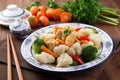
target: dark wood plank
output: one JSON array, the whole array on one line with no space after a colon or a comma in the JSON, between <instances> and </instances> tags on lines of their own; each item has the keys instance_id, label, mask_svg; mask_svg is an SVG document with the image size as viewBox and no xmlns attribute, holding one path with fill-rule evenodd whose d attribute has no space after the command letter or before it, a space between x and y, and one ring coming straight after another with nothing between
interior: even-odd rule
<instances>
[{"instance_id":1,"label":"dark wood plank","mask_svg":"<svg viewBox=\"0 0 120 80\"><path fill-rule=\"evenodd\" d=\"M24 77L24 80L63 80L63 79L55 77L56 76L49 75L42 73L44 74L41 74L38 72L31 71L26 69L22 69ZM7 65L2 63L0 63L0 72L3 72L1 73L0 74L0 80L7 80ZM13 80L18 80L18 77L17 72L15 66L12 66L12 68Z\"/></svg>"},{"instance_id":2,"label":"dark wood plank","mask_svg":"<svg viewBox=\"0 0 120 80\"><path fill-rule=\"evenodd\" d=\"M108 79L105 73L104 74L104 70L97 79L98 80L108 80Z\"/></svg>"}]
</instances>

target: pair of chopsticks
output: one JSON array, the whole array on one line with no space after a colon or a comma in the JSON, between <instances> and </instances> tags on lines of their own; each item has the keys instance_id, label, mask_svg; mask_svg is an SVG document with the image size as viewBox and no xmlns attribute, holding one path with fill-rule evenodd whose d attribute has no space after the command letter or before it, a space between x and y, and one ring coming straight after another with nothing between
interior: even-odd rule
<instances>
[{"instance_id":1,"label":"pair of chopsticks","mask_svg":"<svg viewBox=\"0 0 120 80\"><path fill-rule=\"evenodd\" d=\"M20 66L16 52L13 41L11 35L7 35L7 63L8 61L7 69L8 73L7 71L7 80L12 80L12 67L11 58L10 47L11 45L12 50L15 63L15 65L16 67L19 80L24 80L23 77L23 76Z\"/></svg>"}]
</instances>

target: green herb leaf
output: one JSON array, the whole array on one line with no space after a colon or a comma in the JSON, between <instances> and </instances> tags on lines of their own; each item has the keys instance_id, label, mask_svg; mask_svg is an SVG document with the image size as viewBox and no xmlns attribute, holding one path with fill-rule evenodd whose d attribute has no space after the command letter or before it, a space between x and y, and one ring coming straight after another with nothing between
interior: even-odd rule
<instances>
[{"instance_id":1,"label":"green herb leaf","mask_svg":"<svg viewBox=\"0 0 120 80\"><path fill-rule=\"evenodd\" d=\"M58 7L54 0L50 0L49 2L48 0L47 6L50 8L58 8Z\"/></svg>"},{"instance_id":2,"label":"green herb leaf","mask_svg":"<svg viewBox=\"0 0 120 80\"><path fill-rule=\"evenodd\" d=\"M68 28L64 30L64 34L68 35L72 32L71 31L69 26Z\"/></svg>"},{"instance_id":3,"label":"green herb leaf","mask_svg":"<svg viewBox=\"0 0 120 80\"><path fill-rule=\"evenodd\" d=\"M26 9L30 11L30 8L33 6L40 6L41 5L40 2L36 1L32 1L27 7Z\"/></svg>"},{"instance_id":4,"label":"green herb leaf","mask_svg":"<svg viewBox=\"0 0 120 80\"><path fill-rule=\"evenodd\" d=\"M28 20L30 22L34 22L36 20L32 17L29 17Z\"/></svg>"}]
</instances>

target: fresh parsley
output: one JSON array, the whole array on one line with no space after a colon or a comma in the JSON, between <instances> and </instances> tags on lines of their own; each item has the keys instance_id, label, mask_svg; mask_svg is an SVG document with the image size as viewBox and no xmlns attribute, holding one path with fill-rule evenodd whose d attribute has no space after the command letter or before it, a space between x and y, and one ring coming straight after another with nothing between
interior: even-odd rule
<instances>
[{"instance_id":1,"label":"fresh parsley","mask_svg":"<svg viewBox=\"0 0 120 80\"><path fill-rule=\"evenodd\" d=\"M69 26L68 28L64 30L64 34L68 35L72 32L71 31Z\"/></svg>"},{"instance_id":2,"label":"fresh parsley","mask_svg":"<svg viewBox=\"0 0 120 80\"><path fill-rule=\"evenodd\" d=\"M55 0L51 0L47 2L47 6L51 8L58 8L57 3L56 5Z\"/></svg>"}]
</instances>

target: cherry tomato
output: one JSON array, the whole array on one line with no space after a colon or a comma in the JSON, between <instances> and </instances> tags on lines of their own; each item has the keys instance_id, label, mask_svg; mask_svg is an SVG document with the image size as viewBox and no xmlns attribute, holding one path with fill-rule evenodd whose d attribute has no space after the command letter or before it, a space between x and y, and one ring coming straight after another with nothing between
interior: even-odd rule
<instances>
[{"instance_id":1,"label":"cherry tomato","mask_svg":"<svg viewBox=\"0 0 120 80\"><path fill-rule=\"evenodd\" d=\"M46 6L39 6L40 11L41 11L45 12L46 10Z\"/></svg>"},{"instance_id":2,"label":"cherry tomato","mask_svg":"<svg viewBox=\"0 0 120 80\"><path fill-rule=\"evenodd\" d=\"M46 16L50 19L54 18L52 17L54 10L53 8L49 8L48 10L47 8L45 15L46 13Z\"/></svg>"},{"instance_id":3,"label":"cherry tomato","mask_svg":"<svg viewBox=\"0 0 120 80\"><path fill-rule=\"evenodd\" d=\"M38 20L41 16L45 16L45 13L42 11L38 11L36 17L37 15Z\"/></svg>"},{"instance_id":4,"label":"cherry tomato","mask_svg":"<svg viewBox=\"0 0 120 80\"><path fill-rule=\"evenodd\" d=\"M36 15L39 10L40 9L36 6L32 6L30 9L30 12L33 14L31 15Z\"/></svg>"},{"instance_id":5,"label":"cherry tomato","mask_svg":"<svg viewBox=\"0 0 120 80\"><path fill-rule=\"evenodd\" d=\"M33 27L38 27L39 23L39 19L35 16L33 15L29 17L28 20L32 28Z\"/></svg>"},{"instance_id":6,"label":"cherry tomato","mask_svg":"<svg viewBox=\"0 0 120 80\"><path fill-rule=\"evenodd\" d=\"M43 26L47 26L48 25L50 21L49 21L48 17L44 16L41 16L39 19L41 23Z\"/></svg>"}]
</instances>

